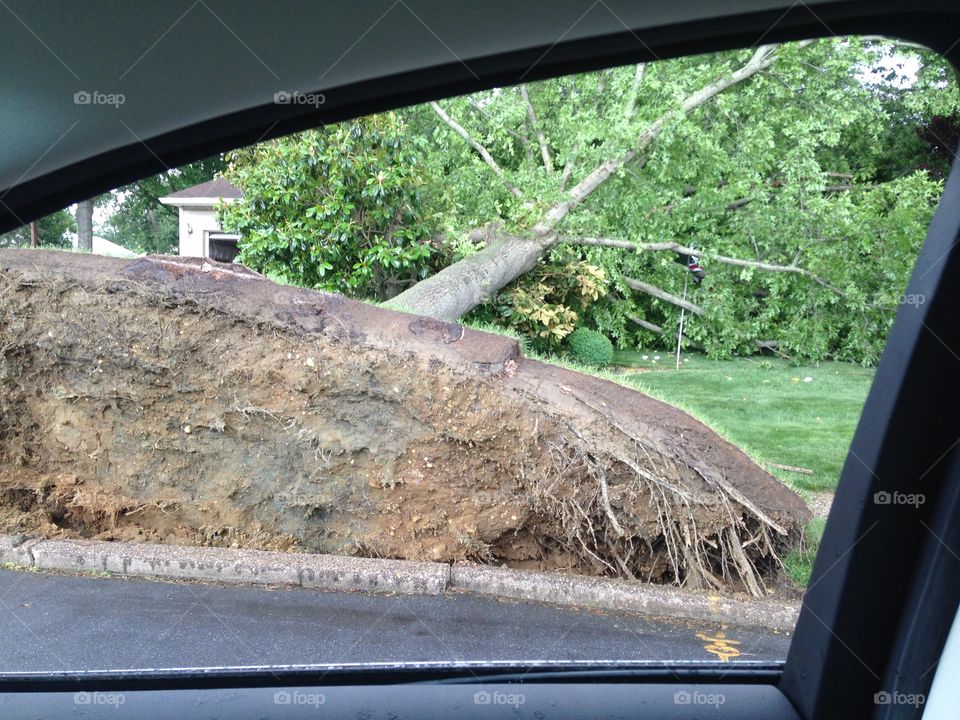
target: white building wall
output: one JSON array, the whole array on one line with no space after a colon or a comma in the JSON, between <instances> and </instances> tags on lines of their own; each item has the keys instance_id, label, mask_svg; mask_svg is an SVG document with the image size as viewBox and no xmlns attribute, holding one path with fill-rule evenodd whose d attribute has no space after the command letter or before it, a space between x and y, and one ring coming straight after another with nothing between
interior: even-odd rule
<instances>
[{"instance_id":1,"label":"white building wall","mask_svg":"<svg viewBox=\"0 0 960 720\"><path fill-rule=\"evenodd\" d=\"M216 214L212 207L181 207L179 214L179 252L180 256L205 257L209 255L206 239L207 234L211 232L221 232L216 220Z\"/></svg>"}]
</instances>

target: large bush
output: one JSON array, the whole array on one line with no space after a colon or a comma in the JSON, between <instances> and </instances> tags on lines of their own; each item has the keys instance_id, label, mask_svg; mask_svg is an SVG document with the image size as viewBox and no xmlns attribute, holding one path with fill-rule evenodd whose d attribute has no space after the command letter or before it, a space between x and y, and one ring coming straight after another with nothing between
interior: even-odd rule
<instances>
[{"instance_id":1,"label":"large bush","mask_svg":"<svg viewBox=\"0 0 960 720\"><path fill-rule=\"evenodd\" d=\"M241 234L240 260L248 266L286 282L363 298L388 299L427 274L436 248L431 242L436 230L434 219L425 209L423 193L428 177L420 156L427 149L423 140L409 134L402 119L393 112L315 130L239 150L230 155L227 177L244 191L243 199L219 209L224 230Z\"/></svg>"},{"instance_id":2,"label":"large bush","mask_svg":"<svg viewBox=\"0 0 960 720\"><path fill-rule=\"evenodd\" d=\"M571 333L567 339L569 352L574 359L584 364L602 366L610 364L613 357L613 346L608 338L596 331L586 328L578 328Z\"/></svg>"}]
</instances>

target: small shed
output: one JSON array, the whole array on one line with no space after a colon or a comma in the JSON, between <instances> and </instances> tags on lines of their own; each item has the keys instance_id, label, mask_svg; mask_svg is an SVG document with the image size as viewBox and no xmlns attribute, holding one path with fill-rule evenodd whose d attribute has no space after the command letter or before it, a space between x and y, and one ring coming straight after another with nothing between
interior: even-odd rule
<instances>
[{"instance_id":1,"label":"small shed","mask_svg":"<svg viewBox=\"0 0 960 720\"><path fill-rule=\"evenodd\" d=\"M223 232L217 222L215 207L219 202L232 202L244 196L241 190L223 178L216 179L187 188L158 199L162 204L177 207L179 211L179 256L205 257L224 262L233 262L238 252L239 235Z\"/></svg>"}]
</instances>

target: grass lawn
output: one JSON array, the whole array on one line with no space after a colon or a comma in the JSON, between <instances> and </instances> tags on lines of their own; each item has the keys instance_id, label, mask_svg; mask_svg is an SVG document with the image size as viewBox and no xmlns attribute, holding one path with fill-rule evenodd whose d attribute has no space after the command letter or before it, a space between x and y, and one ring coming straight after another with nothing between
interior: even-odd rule
<instances>
[{"instance_id":1,"label":"grass lawn","mask_svg":"<svg viewBox=\"0 0 960 720\"><path fill-rule=\"evenodd\" d=\"M814 474L808 475L771 469L785 483L800 491L834 491L845 457L873 376L874 370L844 363L825 362L815 366L796 366L779 359L747 358L728 361L711 361L697 355L684 355L680 370L676 372L673 356L656 353L617 351L613 362L635 368L649 368L649 372L626 373L621 380L649 394L686 410L762 463L773 463L810 468Z\"/></svg>"}]
</instances>

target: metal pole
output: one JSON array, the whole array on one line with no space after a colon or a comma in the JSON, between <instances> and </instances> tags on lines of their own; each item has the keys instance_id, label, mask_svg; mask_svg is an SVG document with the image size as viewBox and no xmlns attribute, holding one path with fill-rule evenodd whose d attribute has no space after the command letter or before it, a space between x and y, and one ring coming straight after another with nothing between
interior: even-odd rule
<instances>
[{"instance_id":1,"label":"metal pole","mask_svg":"<svg viewBox=\"0 0 960 720\"><path fill-rule=\"evenodd\" d=\"M680 364L680 357L685 315L685 308L682 306L681 311L679 329L677 340L676 357L676 370L679 370ZM685 302L687 298L687 294L689 277L689 271L685 276L683 296Z\"/></svg>"}]
</instances>

